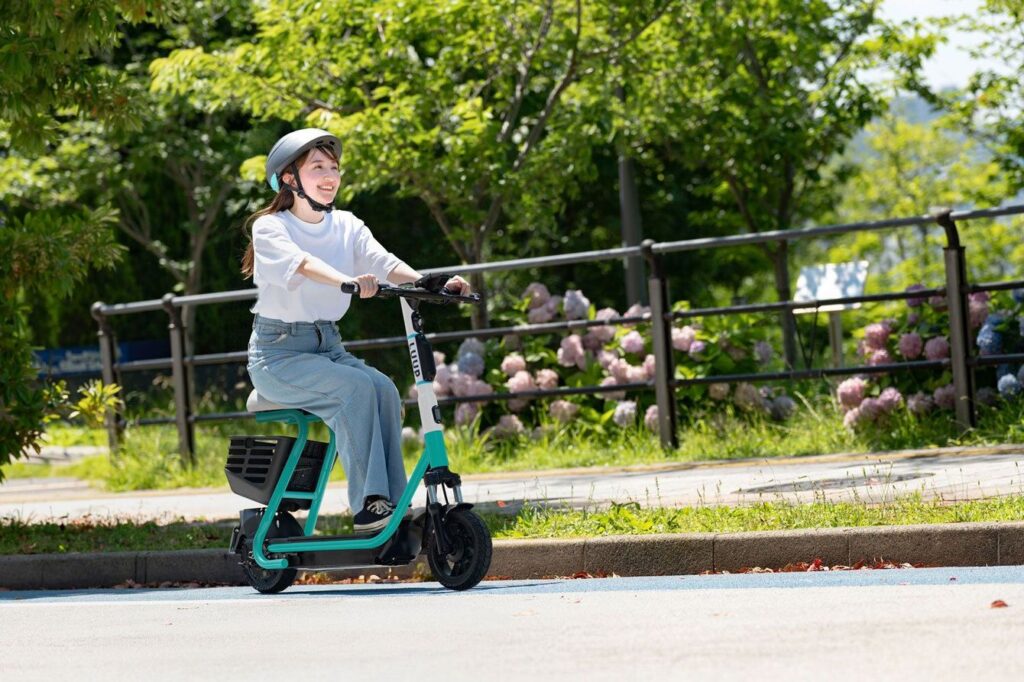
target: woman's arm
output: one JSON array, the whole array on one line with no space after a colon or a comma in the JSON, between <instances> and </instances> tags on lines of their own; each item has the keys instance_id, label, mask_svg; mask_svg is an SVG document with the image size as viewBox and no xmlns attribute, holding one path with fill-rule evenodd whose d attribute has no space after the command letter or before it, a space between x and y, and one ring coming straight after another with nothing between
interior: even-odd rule
<instances>
[{"instance_id":1,"label":"woman's arm","mask_svg":"<svg viewBox=\"0 0 1024 682\"><path fill-rule=\"evenodd\" d=\"M377 279L374 275L366 274L355 276L350 276L342 273L317 257L308 255L295 271L313 281L338 287L342 284L348 282L356 282L359 286L360 298L369 298L376 294L378 286Z\"/></svg>"},{"instance_id":2,"label":"woman's arm","mask_svg":"<svg viewBox=\"0 0 1024 682\"><path fill-rule=\"evenodd\" d=\"M403 262L398 265L389 273L387 278L390 283L397 285L407 283L412 283L420 279L422 275ZM466 295L472 292L469 283L461 277L457 275L452 277L446 282L445 287L451 292Z\"/></svg>"}]
</instances>

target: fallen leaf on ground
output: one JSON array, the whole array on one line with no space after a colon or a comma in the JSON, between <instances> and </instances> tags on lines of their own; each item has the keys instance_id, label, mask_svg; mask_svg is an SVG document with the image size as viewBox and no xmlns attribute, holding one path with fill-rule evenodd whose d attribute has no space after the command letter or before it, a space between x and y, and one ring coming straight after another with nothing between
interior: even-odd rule
<instances>
[{"instance_id":1,"label":"fallen leaf on ground","mask_svg":"<svg viewBox=\"0 0 1024 682\"><path fill-rule=\"evenodd\" d=\"M1004 600L998 599L991 603L990 608L1005 608L1009 606Z\"/></svg>"}]
</instances>

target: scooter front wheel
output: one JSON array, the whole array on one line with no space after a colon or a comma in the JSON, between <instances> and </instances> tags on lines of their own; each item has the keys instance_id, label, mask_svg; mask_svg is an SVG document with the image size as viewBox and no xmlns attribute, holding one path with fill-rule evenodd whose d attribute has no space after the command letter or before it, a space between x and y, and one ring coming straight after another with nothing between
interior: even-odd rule
<instances>
[{"instance_id":1,"label":"scooter front wheel","mask_svg":"<svg viewBox=\"0 0 1024 682\"><path fill-rule=\"evenodd\" d=\"M444 554L438 547L436 533L432 534L429 543L427 554L428 563L434 577L447 588L455 590L466 590L478 584L486 574L490 566L492 555L492 543L490 533L481 518L471 510L457 509L447 514L444 523L444 532L450 543L450 552Z\"/></svg>"}]
</instances>

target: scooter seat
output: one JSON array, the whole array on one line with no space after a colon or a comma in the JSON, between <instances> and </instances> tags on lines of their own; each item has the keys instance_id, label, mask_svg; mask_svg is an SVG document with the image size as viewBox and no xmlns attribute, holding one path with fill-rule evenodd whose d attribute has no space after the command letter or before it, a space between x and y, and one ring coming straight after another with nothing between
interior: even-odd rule
<instances>
[{"instance_id":1,"label":"scooter seat","mask_svg":"<svg viewBox=\"0 0 1024 682\"><path fill-rule=\"evenodd\" d=\"M247 412L263 412L281 410L295 409L275 403L259 395L254 388L247 398L246 405ZM306 413L305 410L299 410Z\"/></svg>"}]
</instances>

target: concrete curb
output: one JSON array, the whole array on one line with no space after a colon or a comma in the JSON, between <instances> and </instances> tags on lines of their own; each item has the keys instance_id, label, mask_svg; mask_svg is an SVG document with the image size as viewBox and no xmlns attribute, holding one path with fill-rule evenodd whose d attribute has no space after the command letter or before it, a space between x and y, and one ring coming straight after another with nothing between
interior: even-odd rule
<instances>
[{"instance_id":1,"label":"concrete curb","mask_svg":"<svg viewBox=\"0 0 1024 682\"><path fill-rule=\"evenodd\" d=\"M1000 522L729 533L705 533L538 540L495 540L490 575L518 579L602 573L624 576L697 574L707 571L735 571L752 567L779 568L787 564L820 558L825 565L852 565L861 560L885 559L892 562L947 566L1024 565L1024 522ZM236 558L223 550L213 550L0 556L0 589L70 589L111 587L131 581L140 584L157 584L165 582L245 583ZM379 567L331 572L342 578L369 574L392 575L403 578L430 573L420 564L391 569Z\"/></svg>"}]
</instances>

